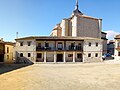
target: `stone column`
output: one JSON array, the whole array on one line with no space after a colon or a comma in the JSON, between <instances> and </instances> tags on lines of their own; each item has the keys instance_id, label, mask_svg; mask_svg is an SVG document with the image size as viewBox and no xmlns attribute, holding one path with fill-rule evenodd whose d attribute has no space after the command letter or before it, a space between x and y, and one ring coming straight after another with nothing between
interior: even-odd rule
<instances>
[{"instance_id":1,"label":"stone column","mask_svg":"<svg viewBox=\"0 0 120 90\"><path fill-rule=\"evenodd\" d=\"M75 52L73 52L73 62L75 62Z\"/></svg>"},{"instance_id":2,"label":"stone column","mask_svg":"<svg viewBox=\"0 0 120 90\"><path fill-rule=\"evenodd\" d=\"M46 56L47 52L44 52L44 62L46 62L46 58L48 58Z\"/></svg>"},{"instance_id":3,"label":"stone column","mask_svg":"<svg viewBox=\"0 0 120 90\"><path fill-rule=\"evenodd\" d=\"M66 53L65 51L63 57L64 62L66 62L66 57L65 59Z\"/></svg>"},{"instance_id":4,"label":"stone column","mask_svg":"<svg viewBox=\"0 0 120 90\"><path fill-rule=\"evenodd\" d=\"M54 50L54 63L56 63L56 52Z\"/></svg>"}]
</instances>

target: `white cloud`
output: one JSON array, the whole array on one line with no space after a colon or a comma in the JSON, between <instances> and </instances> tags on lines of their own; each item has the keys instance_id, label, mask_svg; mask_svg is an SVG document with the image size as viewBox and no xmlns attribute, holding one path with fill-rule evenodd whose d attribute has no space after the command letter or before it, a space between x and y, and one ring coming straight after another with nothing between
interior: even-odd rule
<instances>
[{"instance_id":1,"label":"white cloud","mask_svg":"<svg viewBox=\"0 0 120 90\"><path fill-rule=\"evenodd\" d=\"M119 32L116 32L112 30L107 30L109 31L103 31L107 33L107 38L110 40L114 40L114 37L119 34L120 34Z\"/></svg>"}]
</instances>

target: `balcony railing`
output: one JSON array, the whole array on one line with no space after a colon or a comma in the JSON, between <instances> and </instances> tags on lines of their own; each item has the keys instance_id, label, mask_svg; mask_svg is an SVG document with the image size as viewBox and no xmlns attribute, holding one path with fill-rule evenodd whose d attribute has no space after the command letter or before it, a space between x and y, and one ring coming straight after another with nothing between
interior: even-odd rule
<instances>
[{"instance_id":1,"label":"balcony railing","mask_svg":"<svg viewBox=\"0 0 120 90\"><path fill-rule=\"evenodd\" d=\"M69 46L65 48L59 48L55 47L57 48L45 47L38 47L40 46L36 47L36 51L41 51L45 50L54 51L58 51L56 50L61 51L63 50L64 52L64 50L69 51L82 51L83 49L83 47L81 46L75 45L77 46L70 46L72 45Z\"/></svg>"},{"instance_id":2,"label":"balcony railing","mask_svg":"<svg viewBox=\"0 0 120 90\"><path fill-rule=\"evenodd\" d=\"M75 45L77 46L69 46L69 49L67 50L78 50L82 51L83 50L81 46Z\"/></svg>"},{"instance_id":3,"label":"balcony railing","mask_svg":"<svg viewBox=\"0 0 120 90\"><path fill-rule=\"evenodd\" d=\"M36 47L36 51L48 50L51 50L51 47Z\"/></svg>"}]
</instances>

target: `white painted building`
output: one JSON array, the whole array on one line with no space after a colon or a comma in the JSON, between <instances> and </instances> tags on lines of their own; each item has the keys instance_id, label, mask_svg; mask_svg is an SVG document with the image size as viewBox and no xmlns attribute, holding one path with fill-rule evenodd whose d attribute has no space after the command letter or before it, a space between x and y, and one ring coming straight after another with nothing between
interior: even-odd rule
<instances>
[{"instance_id":1,"label":"white painted building","mask_svg":"<svg viewBox=\"0 0 120 90\"><path fill-rule=\"evenodd\" d=\"M20 38L16 39L16 45L15 49L16 55L16 62L31 62L36 63L34 62L45 63L49 63L49 62L53 63L57 63L62 62L62 63L71 62L98 62L102 61L102 40L100 39L95 38L79 37L51 37L47 36L49 37L30 37Z\"/></svg>"},{"instance_id":2,"label":"white painted building","mask_svg":"<svg viewBox=\"0 0 120 90\"><path fill-rule=\"evenodd\" d=\"M15 46L16 54L16 58L17 62L37 62L41 63L52 62L52 63L61 62L65 63L66 62L98 62L102 61L102 52L105 50L103 50L104 48L107 52L106 48L108 48L104 45L102 44L105 44L104 40L106 40L106 33L101 33L102 29L102 19L100 19L84 15L78 8L78 0L77 0L75 9L72 13L71 17L66 19L63 19L61 23L56 25L52 31L50 36L46 37L34 37L36 36L30 37L20 38L16 39L16 48ZM107 41L106 44L107 46Z\"/></svg>"}]
</instances>

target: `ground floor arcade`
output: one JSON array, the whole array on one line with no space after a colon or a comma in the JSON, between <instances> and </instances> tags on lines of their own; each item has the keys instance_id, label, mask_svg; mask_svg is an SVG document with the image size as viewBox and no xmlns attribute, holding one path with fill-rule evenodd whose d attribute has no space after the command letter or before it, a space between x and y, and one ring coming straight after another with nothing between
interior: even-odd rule
<instances>
[{"instance_id":1,"label":"ground floor arcade","mask_svg":"<svg viewBox=\"0 0 120 90\"><path fill-rule=\"evenodd\" d=\"M53 51L55 52L37 52L36 55L36 62L46 62L44 63L49 62L55 62L53 63L60 62L83 62L83 53L81 52L65 52L67 51L63 52L59 52Z\"/></svg>"}]
</instances>

